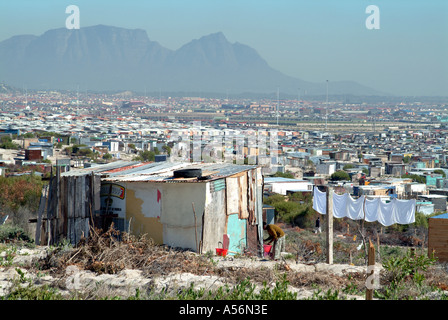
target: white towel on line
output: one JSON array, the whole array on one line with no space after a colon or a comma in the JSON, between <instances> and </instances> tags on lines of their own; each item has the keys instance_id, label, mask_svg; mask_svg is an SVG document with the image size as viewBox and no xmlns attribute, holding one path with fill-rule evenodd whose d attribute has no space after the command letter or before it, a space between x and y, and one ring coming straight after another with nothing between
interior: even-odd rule
<instances>
[{"instance_id":1,"label":"white towel on line","mask_svg":"<svg viewBox=\"0 0 448 320\"><path fill-rule=\"evenodd\" d=\"M388 203L384 203L380 198L369 200L362 196L358 199L354 199L347 193L340 195L333 193L333 216L336 218L340 218L347 217L353 220L360 220L364 219L368 222L372 222L376 221L385 226L389 226L396 223L401 224L409 224L415 222L415 214L416 200L402 200L394 199ZM326 193L319 190L315 186L313 193L313 209L322 214L326 214Z\"/></svg>"},{"instance_id":2,"label":"white towel on line","mask_svg":"<svg viewBox=\"0 0 448 320\"><path fill-rule=\"evenodd\" d=\"M347 217L353 220L359 220L364 218L363 209L364 200L364 196L362 196L356 200L352 198L350 194L346 193L340 195L333 193L333 216L337 218L342 218Z\"/></svg>"},{"instance_id":3,"label":"white towel on line","mask_svg":"<svg viewBox=\"0 0 448 320\"><path fill-rule=\"evenodd\" d=\"M326 214L326 192L324 192L320 191L317 187L314 187L313 192L313 209L322 214Z\"/></svg>"}]
</instances>

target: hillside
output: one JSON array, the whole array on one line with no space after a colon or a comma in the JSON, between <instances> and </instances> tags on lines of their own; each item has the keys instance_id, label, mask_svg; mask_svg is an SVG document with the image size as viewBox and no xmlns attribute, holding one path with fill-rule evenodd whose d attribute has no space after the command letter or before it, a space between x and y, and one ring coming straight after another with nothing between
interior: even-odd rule
<instances>
[{"instance_id":1,"label":"hillside","mask_svg":"<svg viewBox=\"0 0 448 320\"><path fill-rule=\"evenodd\" d=\"M49 299L63 300L67 299L96 300L100 299L175 300L183 299L202 300L213 299L217 294L222 295L221 300L261 299L326 300L365 299L366 269L364 265L354 265L341 263L327 264L320 259L321 253L315 245L310 247L303 242L299 251L289 245L282 261L273 261L267 258L248 256L220 257L211 252L200 255L190 251L156 245L149 239L124 235L121 242L114 240L114 231L99 235L95 233L88 242L81 243L76 247L62 245L58 247L13 248L3 245L0 249L0 296L9 299L17 299L26 294L29 299L33 297L38 299L44 294ZM409 298L411 294L414 299L446 299L448 286L447 271L435 264L420 274L425 281L416 286L411 278L402 280L404 286L398 292L397 299ZM380 274L382 287L379 291L390 289L391 273L378 263L376 269ZM291 236L297 229L286 229L287 235ZM28 283L28 291L23 288L23 283ZM311 254L314 258L310 260L304 257Z\"/></svg>"}]
</instances>

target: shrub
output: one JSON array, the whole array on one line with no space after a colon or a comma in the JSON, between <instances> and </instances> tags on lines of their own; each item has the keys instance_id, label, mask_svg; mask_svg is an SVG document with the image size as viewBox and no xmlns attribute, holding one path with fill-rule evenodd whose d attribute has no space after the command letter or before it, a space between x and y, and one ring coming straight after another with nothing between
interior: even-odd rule
<instances>
[{"instance_id":1,"label":"shrub","mask_svg":"<svg viewBox=\"0 0 448 320\"><path fill-rule=\"evenodd\" d=\"M427 271L429 267L435 263L435 260L424 255L415 255L409 250L406 255L401 257L394 257L390 258L383 263L383 266L386 271L386 278L388 285L375 292L377 297L383 299L395 299L409 298L409 295L403 290L407 287L415 287L417 291L422 287L425 276L421 271Z\"/></svg>"},{"instance_id":2,"label":"shrub","mask_svg":"<svg viewBox=\"0 0 448 320\"><path fill-rule=\"evenodd\" d=\"M330 179L333 181L347 180L351 180L350 177L350 176L347 172L343 171L336 171L338 172L334 172L331 176Z\"/></svg>"},{"instance_id":3,"label":"shrub","mask_svg":"<svg viewBox=\"0 0 448 320\"><path fill-rule=\"evenodd\" d=\"M0 227L0 242L5 242L20 241L31 242L32 240L26 232L22 228L15 225L10 224L6 224L1 226Z\"/></svg>"}]
</instances>

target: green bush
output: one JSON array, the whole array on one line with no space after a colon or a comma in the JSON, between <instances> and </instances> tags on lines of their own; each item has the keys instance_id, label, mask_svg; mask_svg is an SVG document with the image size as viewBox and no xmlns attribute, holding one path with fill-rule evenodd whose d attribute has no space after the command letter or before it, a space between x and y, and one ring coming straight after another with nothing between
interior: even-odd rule
<instances>
[{"instance_id":1,"label":"green bush","mask_svg":"<svg viewBox=\"0 0 448 320\"><path fill-rule=\"evenodd\" d=\"M27 242L32 242L32 240L26 232L21 228L17 226L10 224L6 224L1 226L0 227L0 242L22 241Z\"/></svg>"},{"instance_id":2,"label":"green bush","mask_svg":"<svg viewBox=\"0 0 448 320\"><path fill-rule=\"evenodd\" d=\"M330 178L331 181L345 181L343 180L349 181L351 180L350 176L347 172L343 171L337 171L332 174Z\"/></svg>"},{"instance_id":3,"label":"green bush","mask_svg":"<svg viewBox=\"0 0 448 320\"><path fill-rule=\"evenodd\" d=\"M427 271L429 267L435 263L435 259L427 257L426 255L418 255L414 254L409 250L405 256L397 257L391 257L383 263L383 267L386 271L386 278L388 285L383 287L375 292L376 297L382 299L389 299L396 300L406 298L411 298L406 294L406 289L410 287L415 287L414 293L415 292L422 288L425 277L421 271Z\"/></svg>"},{"instance_id":4,"label":"green bush","mask_svg":"<svg viewBox=\"0 0 448 320\"><path fill-rule=\"evenodd\" d=\"M276 216L278 220L298 226L302 228L306 228L313 227L316 213L312 208L312 202L308 196L294 195L291 196L289 201L286 201L285 196L279 194L275 194L270 196L264 200L264 204L270 205L275 208Z\"/></svg>"}]
</instances>

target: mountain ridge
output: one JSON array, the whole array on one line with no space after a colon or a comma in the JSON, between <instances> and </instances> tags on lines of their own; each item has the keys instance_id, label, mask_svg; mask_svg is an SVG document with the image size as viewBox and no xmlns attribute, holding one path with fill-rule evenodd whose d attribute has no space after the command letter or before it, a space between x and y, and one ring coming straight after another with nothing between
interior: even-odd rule
<instances>
[{"instance_id":1,"label":"mountain ridge","mask_svg":"<svg viewBox=\"0 0 448 320\"><path fill-rule=\"evenodd\" d=\"M286 75L270 67L267 61L260 56L254 48L238 42L230 43L222 32L215 32L190 41L174 51L166 48L156 41L152 41L144 29L131 29L102 25L97 25L74 30L63 28L48 30L39 36L27 35L18 35L0 42L0 80L19 87L25 85L30 88L41 89L72 89L78 85L95 91L120 90L130 90L135 91L152 90L196 92L224 92L233 93L246 92L265 93L280 88L282 92L292 94L297 93L298 87L309 95L320 95L326 92L326 83L315 83ZM378 95L382 93L353 81L333 81L328 94Z\"/></svg>"}]
</instances>

